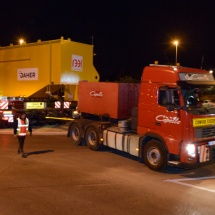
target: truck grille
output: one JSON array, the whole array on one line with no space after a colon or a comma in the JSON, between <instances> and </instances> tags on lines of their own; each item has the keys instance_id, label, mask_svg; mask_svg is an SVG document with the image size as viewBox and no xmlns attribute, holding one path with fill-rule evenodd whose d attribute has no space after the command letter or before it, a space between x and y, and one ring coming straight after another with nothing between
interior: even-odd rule
<instances>
[{"instance_id":1,"label":"truck grille","mask_svg":"<svg viewBox=\"0 0 215 215\"><path fill-rule=\"evenodd\" d=\"M208 127L204 128L196 128L195 131L195 137L198 138L206 138L215 136L215 127Z\"/></svg>"}]
</instances>

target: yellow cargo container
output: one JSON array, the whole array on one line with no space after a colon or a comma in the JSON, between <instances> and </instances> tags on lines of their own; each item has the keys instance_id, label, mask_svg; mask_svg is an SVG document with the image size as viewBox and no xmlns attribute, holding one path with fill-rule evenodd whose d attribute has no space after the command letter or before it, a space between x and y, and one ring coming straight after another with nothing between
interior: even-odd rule
<instances>
[{"instance_id":1,"label":"yellow cargo container","mask_svg":"<svg viewBox=\"0 0 215 215\"><path fill-rule=\"evenodd\" d=\"M77 100L77 86L79 81L84 80L95 82L99 82L99 75L94 66L93 65L93 45L85 44L72 41L69 39L65 40L62 36L61 39L46 41L37 40L38 42L21 45L11 45L7 47L0 47L0 99L3 97L28 97L33 94L36 98L36 92L40 91L39 97L44 97L52 94L52 90L62 88L64 92L65 100ZM40 93L46 94L44 96Z\"/></svg>"}]
</instances>

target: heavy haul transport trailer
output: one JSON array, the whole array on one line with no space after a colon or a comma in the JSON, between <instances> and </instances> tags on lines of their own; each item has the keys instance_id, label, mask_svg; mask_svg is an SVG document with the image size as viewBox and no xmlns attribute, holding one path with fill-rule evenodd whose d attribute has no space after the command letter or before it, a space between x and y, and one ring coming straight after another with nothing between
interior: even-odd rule
<instances>
[{"instance_id":1,"label":"heavy haul transport trailer","mask_svg":"<svg viewBox=\"0 0 215 215\"><path fill-rule=\"evenodd\" d=\"M52 114L49 114L49 119L58 120L62 116L56 117L54 113L60 114L62 110L67 113L76 106L78 99L78 85L79 81L85 80L93 82L98 82L100 77L93 64L93 44L86 44L73 41L69 38L65 40L62 36L60 39L45 41L37 40L37 42L29 43L24 43L20 45L11 44L5 47L0 47L0 109L2 112L2 118L0 115L1 124L6 126L14 118L12 117L8 118L8 112L15 109L28 111L35 110L41 113L39 114L44 116L43 112L52 109ZM17 107L18 102L22 103L23 107Z\"/></svg>"}]
</instances>

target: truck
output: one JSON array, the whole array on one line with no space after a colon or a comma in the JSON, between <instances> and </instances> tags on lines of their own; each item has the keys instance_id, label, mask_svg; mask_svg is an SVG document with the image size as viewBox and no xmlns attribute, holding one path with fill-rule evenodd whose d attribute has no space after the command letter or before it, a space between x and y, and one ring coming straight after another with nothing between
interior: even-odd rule
<instances>
[{"instance_id":1,"label":"truck","mask_svg":"<svg viewBox=\"0 0 215 215\"><path fill-rule=\"evenodd\" d=\"M79 82L78 94L79 100L77 110L74 114L74 120L70 122L67 135L71 140L72 144L78 145L85 144L92 150L98 150L105 146L124 152L136 157L152 170L157 171L163 170L169 166L174 166L182 168L193 168L205 164L212 163L215 159L215 83L213 74L205 70L180 66L151 64L143 69L141 80L139 84L125 83L97 82L98 83L86 82Z\"/></svg>"}]
</instances>

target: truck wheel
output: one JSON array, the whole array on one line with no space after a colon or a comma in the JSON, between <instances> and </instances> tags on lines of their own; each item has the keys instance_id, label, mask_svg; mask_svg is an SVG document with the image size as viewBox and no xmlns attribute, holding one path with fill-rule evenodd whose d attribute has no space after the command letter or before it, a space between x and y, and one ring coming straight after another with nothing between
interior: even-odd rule
<instances>
[{"instance_id":1,"label":"truck wheel","mask_svg":"<svg viewBox=\"0 0 215 215\"><path fill-rule=\"evenodd\" d=\"M86 134L86 142L88 146L91 150L95 150L95 151L100 149L102 145L100 142L99 135L98 131L93 127L91 126L87 129Z\"/></svg>"},{"instance_id":2,"label":"truck wheel","mask_svg":"<svg viewBox=\"0 0 215 215\"><path fill-rule=\"evenodd\" d=\"M144 149L144 161L147 166L152 170L158 171L161 170L165 169L167 165L167 154L165 149L161 142L157 140L150 140L146 145Z\"/></svg>"},{"instance_id":3,"label":"truck wheel","mask_svg":"<svg viewBox=\"0 0 215 215\"><path fill-rule=\"evenodd\" d=\"M75 145L80 145L82 140L81 135L81 131L80 127L78 123L73 123L70 128L70 133L71 143Z\"/></svg>"}]
</instances>

